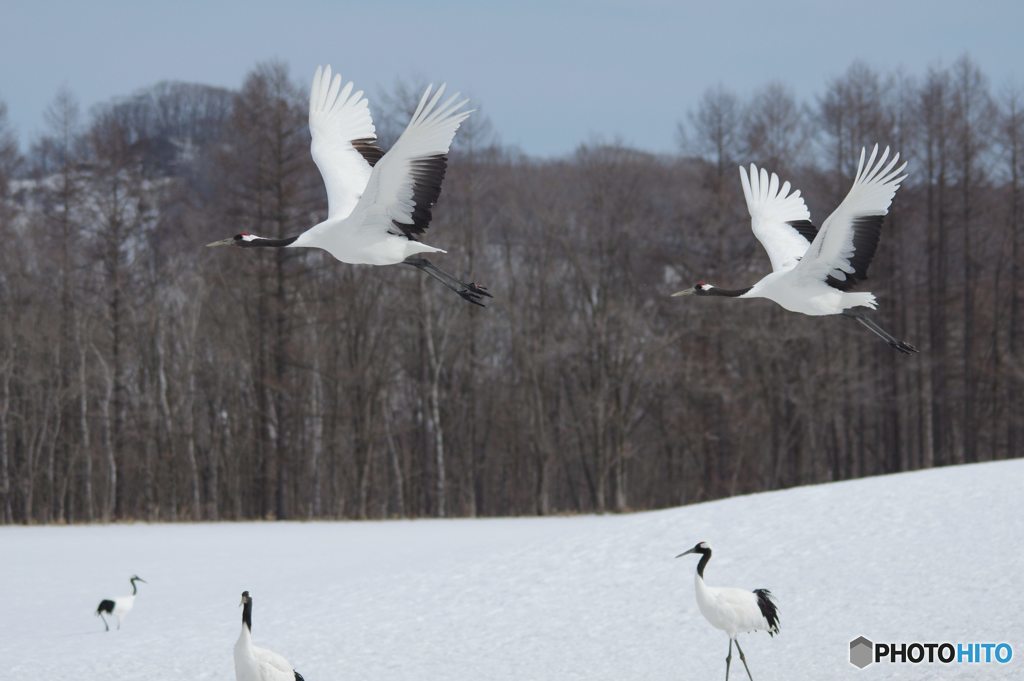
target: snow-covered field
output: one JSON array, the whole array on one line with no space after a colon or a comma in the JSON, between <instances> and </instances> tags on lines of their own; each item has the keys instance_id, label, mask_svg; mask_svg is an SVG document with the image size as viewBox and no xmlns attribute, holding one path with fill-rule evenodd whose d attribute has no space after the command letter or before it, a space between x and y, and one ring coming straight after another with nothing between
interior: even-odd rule
<instances>
[{"instance_id":1,"label":"snow-covered field","mask_svg":"<svg viewBox=\"0 0 1024 681\"><path fill-rule=\"evenodd\" d=\"M240 626L239 594L245 588L254 595L253 631L256 642L284 654L309 681L372 680L721 679L728 639L703 621L692 596L696 557L672 558L702 539L716 550L705 577L710 585L772 588L779 603L783 633L774 639L761 632L741 639L756 681L800 679L1022 678L1024 669L1024 460L958 467L760 494L664 511L620 516L533 519L0 528L0 679L62 680L233 679L232 647ZM862 633L873 640L1010 641L1016 657L1008 666L886 665L859 670L848 664L848 642ZM136 572L148 580L122 630L106 634L93 612L100 599L128 593L127 577ZM736 658L732 678L746 678Z\"/></svg>"}]
</instances>

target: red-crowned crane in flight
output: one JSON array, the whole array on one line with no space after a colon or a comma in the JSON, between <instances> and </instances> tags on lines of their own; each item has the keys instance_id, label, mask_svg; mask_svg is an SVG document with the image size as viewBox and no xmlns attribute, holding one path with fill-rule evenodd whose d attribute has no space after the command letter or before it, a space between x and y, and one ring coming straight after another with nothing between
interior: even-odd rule
<instances>
[{"instance_id":1,"label":"red-crowned crane in flight","mask_svg":"<svg viewBox=\"0 0 1024 681\"><path fill-rule=\"evenodd\" d=\"M310 95L309 124L312 136L311 152L325 182L328 199L328 219L295 236L281 239L264 238L246 231L207 246L222 246L284 248L302 247L323 249L342 262L353 264L384 265L403 264L419 268L470 302L483 307L483 298L492 296L484 287L463 281L433 265L423 254L446 252L421 241L431 221L433 208L439 196L447 165L447 155L457 128L473 111L464 109L468 101L457 94L442 100L446 85L426 89L405 131L386 154L377 146L375 129L362 91L355 91L352 82L345 83L327 67L316 69Z\"/></svg>"},{"instance_id":2,"label":"red-crowned crane in flight","mask_svg":"<svg viewBox=\"0 0 1024 681\"><path fill-rule=\"evenodd\" d=\"M857 173L849 193L818 230L810 220L810 215L798 190L791 193L788 180L780 186L778 175L750 165L750 174L741 166L740 176L754 234L768 253L773 271L752 286L740 289L722 289L704 281L672 295L716 296L742 298L766 298L791 311L813 316L841 314L852 318L900 352L907 354L918 352L916 348L882 329L864 310L877 308L876 296L869 292L859 292L852 290L865 279L879 240L882 223L897 190L904 179L905 162L897 167L899 154L889 159L888 147L879 158L877 144L865 163L866 150L862 149Z\"/></svg>"}]
</instances>

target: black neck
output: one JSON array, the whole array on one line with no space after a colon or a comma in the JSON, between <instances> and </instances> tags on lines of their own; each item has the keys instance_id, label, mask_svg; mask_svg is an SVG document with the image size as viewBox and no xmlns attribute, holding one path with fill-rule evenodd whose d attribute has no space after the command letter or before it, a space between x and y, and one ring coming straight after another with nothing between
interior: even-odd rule
<instances>
[{"instance_id":1,"label":"black neck","mask_svg":"<svg viewBox=\"0 0 1024 681\"><path fill-rule=\"evenodd\" d=\"M251 599L244 601L243 607L243 611L242 620L244 624L251 633L251 627L252 603Z\"/></svg>"},{"instance_id":2,"label":"black neck","mask_svg":"<svg viewBox=\"0 0 1024 681\"><path fill-rule=\"evenodd\" d=\"M259 237L248 241L244 240L239 242L242 247L285 247L291 245L298 237L298 235L281 239L270 239Z\"/></svg>"},{"instance_id":3,"label":"black neck","mask_svg":"<svg viewBox=\"0 0 1024 681\"><path fill-rule=\"evenodd\" d=\"M137 588L136 581L135 579L131 579L130 581L132 589L132 594L133 596L137 594Z\"/></svg>"},{"instance_id":4,"label":"black neck","mask_svg":"<svg viewBox=\"0 0 1024 681\"><path fill-rule=\"evenodd\" d=\"M711 549L704 549L699 551L702 555L697 567L697 573L703 580L704 574L704 570L711 557Z\"/></svg>"},{"instance_id":5,"label":"black neck","mask_svg":"<svg viewBox=\"0 0 1024 681\"><path fill-rule=\"evenodd\" d=\"M747 287L745 288L732 290L728 289L723 289L716 287L711 287L713 288L701 291L702 295L728 297L739 297L750 291L752 287Z\"/></svg>"}]
</instances>

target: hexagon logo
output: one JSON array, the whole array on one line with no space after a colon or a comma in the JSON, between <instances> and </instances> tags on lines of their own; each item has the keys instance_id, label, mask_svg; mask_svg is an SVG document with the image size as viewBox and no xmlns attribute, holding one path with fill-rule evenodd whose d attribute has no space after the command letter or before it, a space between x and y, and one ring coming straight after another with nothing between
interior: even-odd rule
<instances>
[{"instance_id":1,"label":"hexagon logo","mask_svg":"<svg viewBox=\"0 0 1024 681\"><path fill-rule=\"evenodd\" d=\"M862 669L869 665L873 662L873 653L874 643L863 636L860 636L850 642L850 663L859 668Z\"/></svg>"}]
</instances>

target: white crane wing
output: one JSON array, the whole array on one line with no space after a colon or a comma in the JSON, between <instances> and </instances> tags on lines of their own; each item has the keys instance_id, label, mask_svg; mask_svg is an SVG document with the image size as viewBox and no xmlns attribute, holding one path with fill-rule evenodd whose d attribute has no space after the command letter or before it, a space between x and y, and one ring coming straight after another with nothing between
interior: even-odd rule
<instances>
[{"instance_id":1,"label":"white crane wing","mask_svg":"<svg viewBox=\"0 0 1024 681\"><path fill-rule=\"evenodd\" d=\"M727 613L728 620L737 632L747 632L769 629L757 602L757 596L753 592L741 589L717 587L713 588L713 596L717 602L717 606L723 613Z\"/></svg>"},{"instance_id":2,"label":"white crane wing","mask_svg":"<svg viewBox=\"0 0 1024 681\"><path fill-rule=\"evenodd\" d=\"M779 186L779 178L774 172L769 176L766 170L751 163L749 177L745 168L739 167L742 187L751 219L752 231L765 249L770 259L773 272L793 268L805 253L816 233L816 229L810 221L810 214L798 189L790 194L790 185L788 181Z\"/></svg>"},{"instance_id":3,"label":"white crane wing","mask_svg":"<svg viewBox=\"0 0 1024 681\"><path fill-rule=\"evenodd\" d=\"M447 154L457 128L473 111L463 109L468 99L459 100L458 92L439 104L445 89L443 84L432 96L432 87L427 88L407 127L394 145L373 168L368 185L353 215L353 221L358 213L360 227L379 227L414 240L426 230L432 217L431 211L439 196L447 165Z\"/></svg>"},{"instance_id":4,"label":"white crane wing","mask_svg":"<svg viewBox=\"0 0 1024 681\"><path fill-rule=\"evenodd\" d=\"M354 91L353 82L342 83L340 74L333 75L330 65L316 69L310 93L309 124L312 137L311 154L323 178L328 196L328 218L345 218L353 211L369 180L373 166L384 153L376 144L376 133L363 91Z\"/></svg>"},{"instance_id":5,"label":"white crane wing","mask_svg":"<svg viewBox=\"0 0 1024 681\"><path fill-rule=\"evenodd\" d=\"M797 266L796 272L818 279L824 280L837 289L847 291L866 278L867 270L877 248L882 222L901 183L906 177L903 173L907 164L898 165L899 153L886 164L889 154L888 146L876 162L878 147L877 144L865 164L865 148L861 154L857 173L849 193L835 210L825 221L804 257Z\"/></svg>"},{"instance_id":6,"label":"white crane wing","mask_svg":"<svg viewBox=\"0 0 1024 681\"><path fill-rule=\"evenodd\" d=\"M258 663L263 681L294 681L295 677L293 668L283 656L270 650L253 646L252 649L253 655Z\"/></svg>"}]
</instances>

